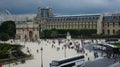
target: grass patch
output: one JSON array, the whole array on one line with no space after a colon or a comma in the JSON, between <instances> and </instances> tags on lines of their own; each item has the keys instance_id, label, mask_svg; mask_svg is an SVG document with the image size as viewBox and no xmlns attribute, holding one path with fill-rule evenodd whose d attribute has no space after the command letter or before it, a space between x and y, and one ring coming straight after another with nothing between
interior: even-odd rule
<instances>
[{"instance_id":1,"label":"grass patch","mask_svg":"<svg viewBox=\"0 0 120 67\"><path fill-rule=\"evenodd\" d=\"M117 46L120 50L120 43L112 43L112 45Z\"/></svg>"}]
</instances>

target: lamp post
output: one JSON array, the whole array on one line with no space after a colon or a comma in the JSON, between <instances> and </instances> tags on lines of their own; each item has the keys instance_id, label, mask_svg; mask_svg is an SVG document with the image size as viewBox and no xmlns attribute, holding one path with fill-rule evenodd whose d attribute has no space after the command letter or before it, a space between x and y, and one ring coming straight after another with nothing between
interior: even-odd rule
<instances>
[{"instance_id":1,"label":"lamp post","mask_svg":"<svg viewBox=\"0 0 120 67\"><path fill-rule=\"evenodd\" d=\"M41 67L43 67L43 48L41 47L40 51L41 49Z\"/></svg>"},{"instance_id":2,"label":"lamp post","mask_svg":"<svg viewBox=\"0 0 120 67\"><path fill-rule=\"evenodd\" d=\"M9 67L10 67L10 61L12 53L10 48L9 51Z\"/></svg>"},{"instance_id":3,"label":"lamp post","mask_svg":"<svg viewBox=\"0 0 120 67\"><path fill-rule=\"evenodd\" d=\"M64 56L66 59L66 44L64 47Z\"/></svg>"}]
</instances>

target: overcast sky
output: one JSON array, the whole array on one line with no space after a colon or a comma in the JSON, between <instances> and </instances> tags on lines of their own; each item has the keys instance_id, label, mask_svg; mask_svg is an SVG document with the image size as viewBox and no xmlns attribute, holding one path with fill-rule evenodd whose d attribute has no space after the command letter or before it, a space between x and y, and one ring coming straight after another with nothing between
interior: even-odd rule
<instances>
[{"instance_id":1,"label":"overcast sky","mask_svg":"<svg viewBox=\"0 0 120 67\"><path fill-rule=\"evenodd\" d=\"M120 0L0 0L0 9L7 9L13 13L14 14L27 14L34 13L36 14L38 6L39 7L48 7L48 6L52 7L54 13L57 14L67 14L65 15L70 14L84 14L99 13L107 12L110 13L117 13L119 12L120 14Z\"/></svg>"}]
</instances>

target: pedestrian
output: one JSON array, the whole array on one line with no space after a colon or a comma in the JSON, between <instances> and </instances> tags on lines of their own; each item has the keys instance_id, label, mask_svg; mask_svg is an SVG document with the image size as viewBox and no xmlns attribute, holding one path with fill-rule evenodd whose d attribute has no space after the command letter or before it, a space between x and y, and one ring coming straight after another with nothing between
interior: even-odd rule
<instances>
[{"instance_id":1,"label":"pedestrian","mask_svg":"<svg viewBox=\"0 0 120 67\"><path fill-rule=\"evenodd\" d=\"M36 49L37 53L39 52L38 48L37 51Z\"/></svg>"},{"instance_id":2,"label":"pedestrian","mask_svg":"<svg viewBox=\"0 0 120 67\"><path fill-rule=\"evenodd\" d=\"M97 52L95 50L94 55L94 57L97 58Z\"/></svg>"},{"instance_id":3,"label":"pedestrian","mask_svg":"<svg viewBox=\"0 0 120 67\"><path fill-rule=\"evenodd\" d=\"M61 48L57 47L57 51L61 50L59 49Z\"/></svg>"},{"instance_id":4,"label":"pedestrian","mask_svg":"<svg viewBox=\"0 0 120 67\"><path fill-rule=\"evenodd\" d=\"M90 60L89 56L88 59L89 60Z\"/></svg>"},{"instance_id":5,"label":"pedestrian","mask_svg":"<svg viewBox=\"0 0 120 67\"><path fill-rule=\"evenodd\" d=\"M87 56L87 52L85 55Z\"/></svg>"},{"instance_id":6,"label":"pedestrian","mask_svg":"<svg viewBox=\"0 0 120 67\"><path fill-rule=\"evenodd\" d=\"M27 49L29 49L28 46Z\"/></svg>"},{"instance_id":7,"label":"pedestrian","mask_svg":"<svg viewBox=\"0 0 120 67\"><path fill-rule=\"evenodd\" d=\"M28 50L27 52L29 53L31 51Z\"/></svg>"},{"instance_id":8,"label":"pedestrian","mask_svg":"<svg viewBox=\"0 0 120 67\"><path fill-rule=\"evenodd\" d=\"M101 56L103 56L103 49L101 52Z\"/></svg>"},{"instance_id":9,"label":"pedestrian","mask_svg":"<svg viewBox=\"0 0 120 67\"><path fill-rule=\"evenodd\" d=\"M52 45L52 49L54 47L53 43Z\"/></svg>"},{"instance_id":10,"label":"pedestrian","mask_svg":"<svg viewBox=\"0 0 120 67\"><path fill-rule=\"evenodd\" d=\"M114 54L114 61L115 63L117 59L117 55L115 54Z\"/></svg>"}]
</instances>

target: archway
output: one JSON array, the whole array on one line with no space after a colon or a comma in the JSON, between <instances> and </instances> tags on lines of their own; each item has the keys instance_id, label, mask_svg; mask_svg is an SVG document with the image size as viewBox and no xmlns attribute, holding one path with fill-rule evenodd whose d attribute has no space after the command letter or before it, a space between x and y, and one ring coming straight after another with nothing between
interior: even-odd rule
<instances>
[{"instance_id":1,"label":"archway","mask_svg":"<svg viewBox=\"0 0 120 67\"><path fill-rule=\"evenodd\" d=\"M25 35L24 39L25 37L25 41L27 41L27 35Z\"/></svg>"},{"instance_id":2,"label":"archway","mask_svg":"<svg viewBox=\"0 0 120 67\"><path fill-rule=\"evenodd\" d=\"M29 37L30 41L33 41L33 32L31 31L29 31Z\"/></svg>"}]
</instances>

